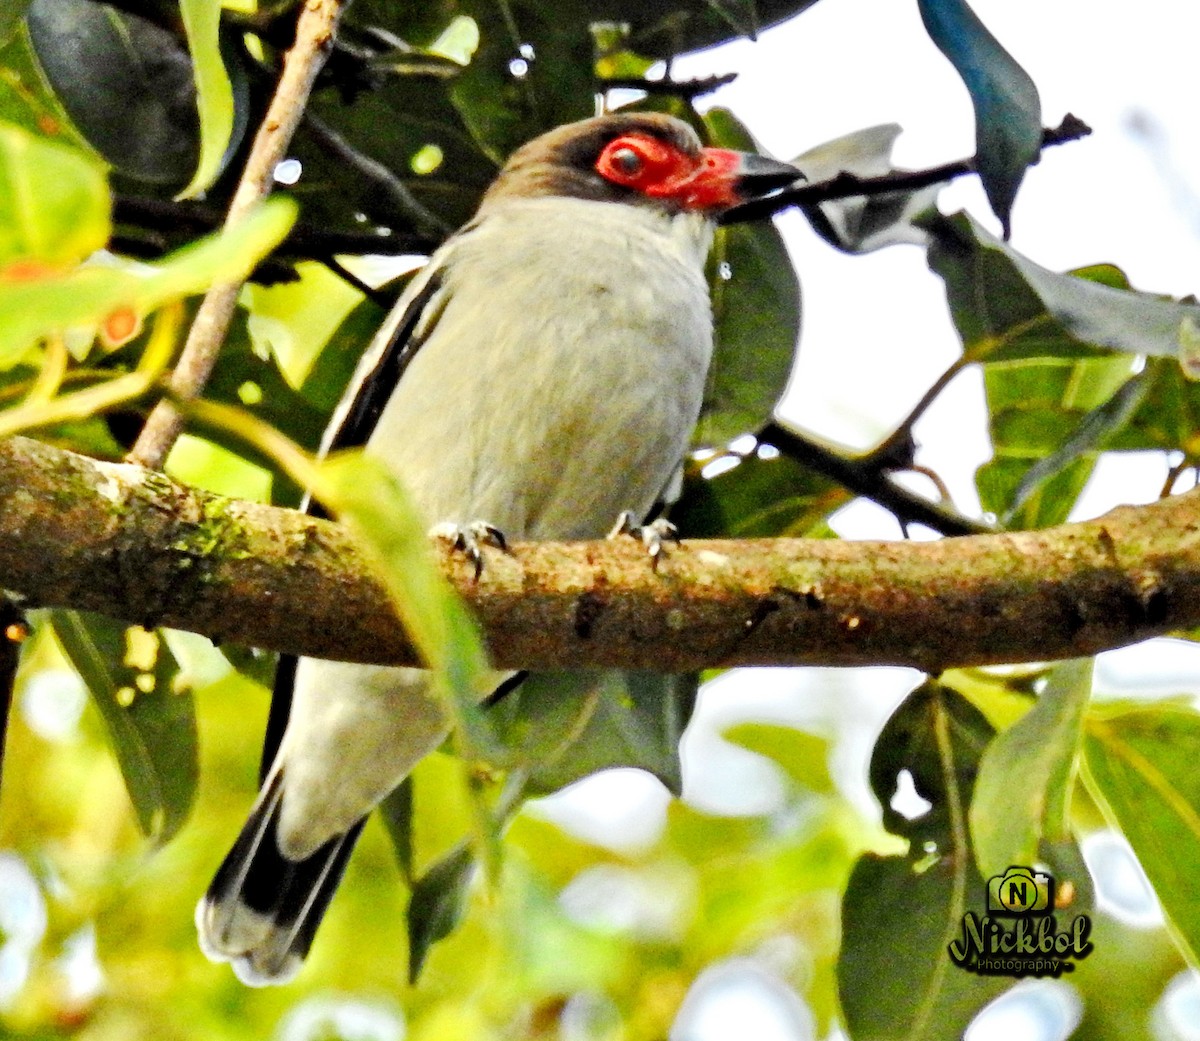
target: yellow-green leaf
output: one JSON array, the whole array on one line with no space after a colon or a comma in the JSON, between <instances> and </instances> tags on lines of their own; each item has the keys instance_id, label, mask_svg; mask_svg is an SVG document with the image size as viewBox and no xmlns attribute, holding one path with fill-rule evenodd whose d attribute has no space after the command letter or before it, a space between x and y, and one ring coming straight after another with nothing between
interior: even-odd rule
<instances>
[{"instance_id":1,"label":"yellow-green leaf","mask_svg":"<svg viewBox=\"0 0 1200 1041\"><path fill-rule=\"evenodd\" d=\"M25 276L41 267L54 268L74 264L106 243L111 227L111 203L104 170L97 161L76 149L38 136L13 124L0 122L0 280L16 275ZM24 269L14 273L13 262L21 262Z\"/></svg>"},{"instance_id":2,"label":"yellow-green leaf","mask_svg":"<svg viewBox=\"0 0 1200 1041\"><path fill-rule=\"evenodd\" d=\"M200 154L198 166L190 182L180 194L180 198L193 197L209 187L220 173L223 158L231 137L234 120L234 104L231 83L220 53L219 36L221 6L219 0L181 0L180 8L191 54L196 86L200 133Z\"/></svg>"},{"instance_id":3,"label":"yellow-green leaf","mask_svg":"<svg viewBox=\"0 0 1200 1041\"><path fill-rule=\"evenodd\" d=\"M214 283L242 279L284 238L294 219L297 208L291 200L280 198L268 201L239 225L208 237L153 264L79 267L62 274L17 281L0 279L0 369L12 363L38 338L67 330L93 328L119 309L145 315L171 300L202 292Z\"/></svg>"}]
</instances>

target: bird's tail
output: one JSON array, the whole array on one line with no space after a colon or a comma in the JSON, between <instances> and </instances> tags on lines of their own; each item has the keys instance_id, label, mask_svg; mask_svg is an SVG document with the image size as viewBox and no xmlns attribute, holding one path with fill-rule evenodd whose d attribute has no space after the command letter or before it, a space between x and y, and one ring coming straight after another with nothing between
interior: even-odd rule
<instances>
[{"instance_id":1,"label":"bird's tail","mask_svg":"<svg viewBox=\"0 0 1200 1041\"><path fill-rule=\"evenodd\" d=\"M282 769L276 769L268 780L248 820L195 911L201 949L212 961L231 962L237 977L250 986L287 983L301 967L366 818L341 835L333 837L310 856L297 862L282 855L277 840L277 826L282 790Z\"/></svg>"}]
</instances>

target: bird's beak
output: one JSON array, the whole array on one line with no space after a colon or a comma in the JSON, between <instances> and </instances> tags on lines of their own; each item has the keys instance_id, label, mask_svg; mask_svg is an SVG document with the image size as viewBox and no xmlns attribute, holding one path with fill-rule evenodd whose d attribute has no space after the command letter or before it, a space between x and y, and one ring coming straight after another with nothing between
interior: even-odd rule
<instances>
[{"instance_id":1,"label":"bird's beak","mask_svg":"<svg viewBox=\"0 0 1200 1041\"><path fill-rule=\"evenodd\" d=\"M761 155L718 148L704 148L702 152L702 163L697 172L687 183L685 204L691 208L719 212L746 201L760 197L803 178L803 174L797 167Z\"/></svg>"}]
</instances>

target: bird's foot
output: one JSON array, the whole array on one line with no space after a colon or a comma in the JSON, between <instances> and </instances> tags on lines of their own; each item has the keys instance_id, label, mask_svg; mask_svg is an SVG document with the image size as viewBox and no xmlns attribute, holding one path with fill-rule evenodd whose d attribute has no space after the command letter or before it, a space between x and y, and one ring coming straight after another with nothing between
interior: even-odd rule
<instances>
[{"instance_id":1,"label":"bird's foot","mask_svg":"<svg viewBox=\"0 0 1200 1041\"><path fill-rule=\"evenodd\" d=\"M473 565L476 581L481 576L484 564L482 546L491 545L504 552L508 550L507 541L502 531L494 525L484 520L476 520L463 525L453 522L441 522L432 527L428 536L448 543L456 551L463 553Z\"/></svg>"},{"instance_id":2,"label":"bird's foot","mask_svg":"<svg viewBox=\"0 0 1200 1041\"><path fill-rule=\"evenodd\" d=\"M657 569L659 560L665 553L666 543L681 544L676 526L664 518L659 518L645 525L637 525L631 511L622 511L607 538L612 539L627 536L639 539L645 547L651 559L652 568Z\"/></svg>"}]
</instances>

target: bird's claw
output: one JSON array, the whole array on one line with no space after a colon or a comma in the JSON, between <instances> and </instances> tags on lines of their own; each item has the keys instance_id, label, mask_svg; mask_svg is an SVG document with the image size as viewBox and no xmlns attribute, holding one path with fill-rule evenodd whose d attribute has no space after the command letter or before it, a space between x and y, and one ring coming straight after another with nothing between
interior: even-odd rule
<instances>
[{"instance_id":1,"label":"bird's claw","mask_svg":"<svg viewBox=\"0 0 1200 1041\"><path fill-rule=\"evenodd\" d=\"M676 526L664 518L659 518L645 525L638 525L630 511L622 511L608 536L609 539L616 539L622 536L628 536L639 539L645 547L651 559L652 568L656 569L660 558L664 555L666 543L681 544Z\"/></svg>"},{"instance_id":2,"label":"bird's claw","mask_svg":"<svg viewBox=\"0 0 1200 1041\"><path fill-rule=\"evenodd\" d=\"M507 541L502 531L494 525L486 521L477 520L464 525L453 522L443 522L435 525L429 532L430 538L436 538L449 543L453 550L463 553L473 565L476 581L481 576L484 564L482 549L483 545L491 545L506 553L508 549Z\"/></svg>"}]
</instances>

